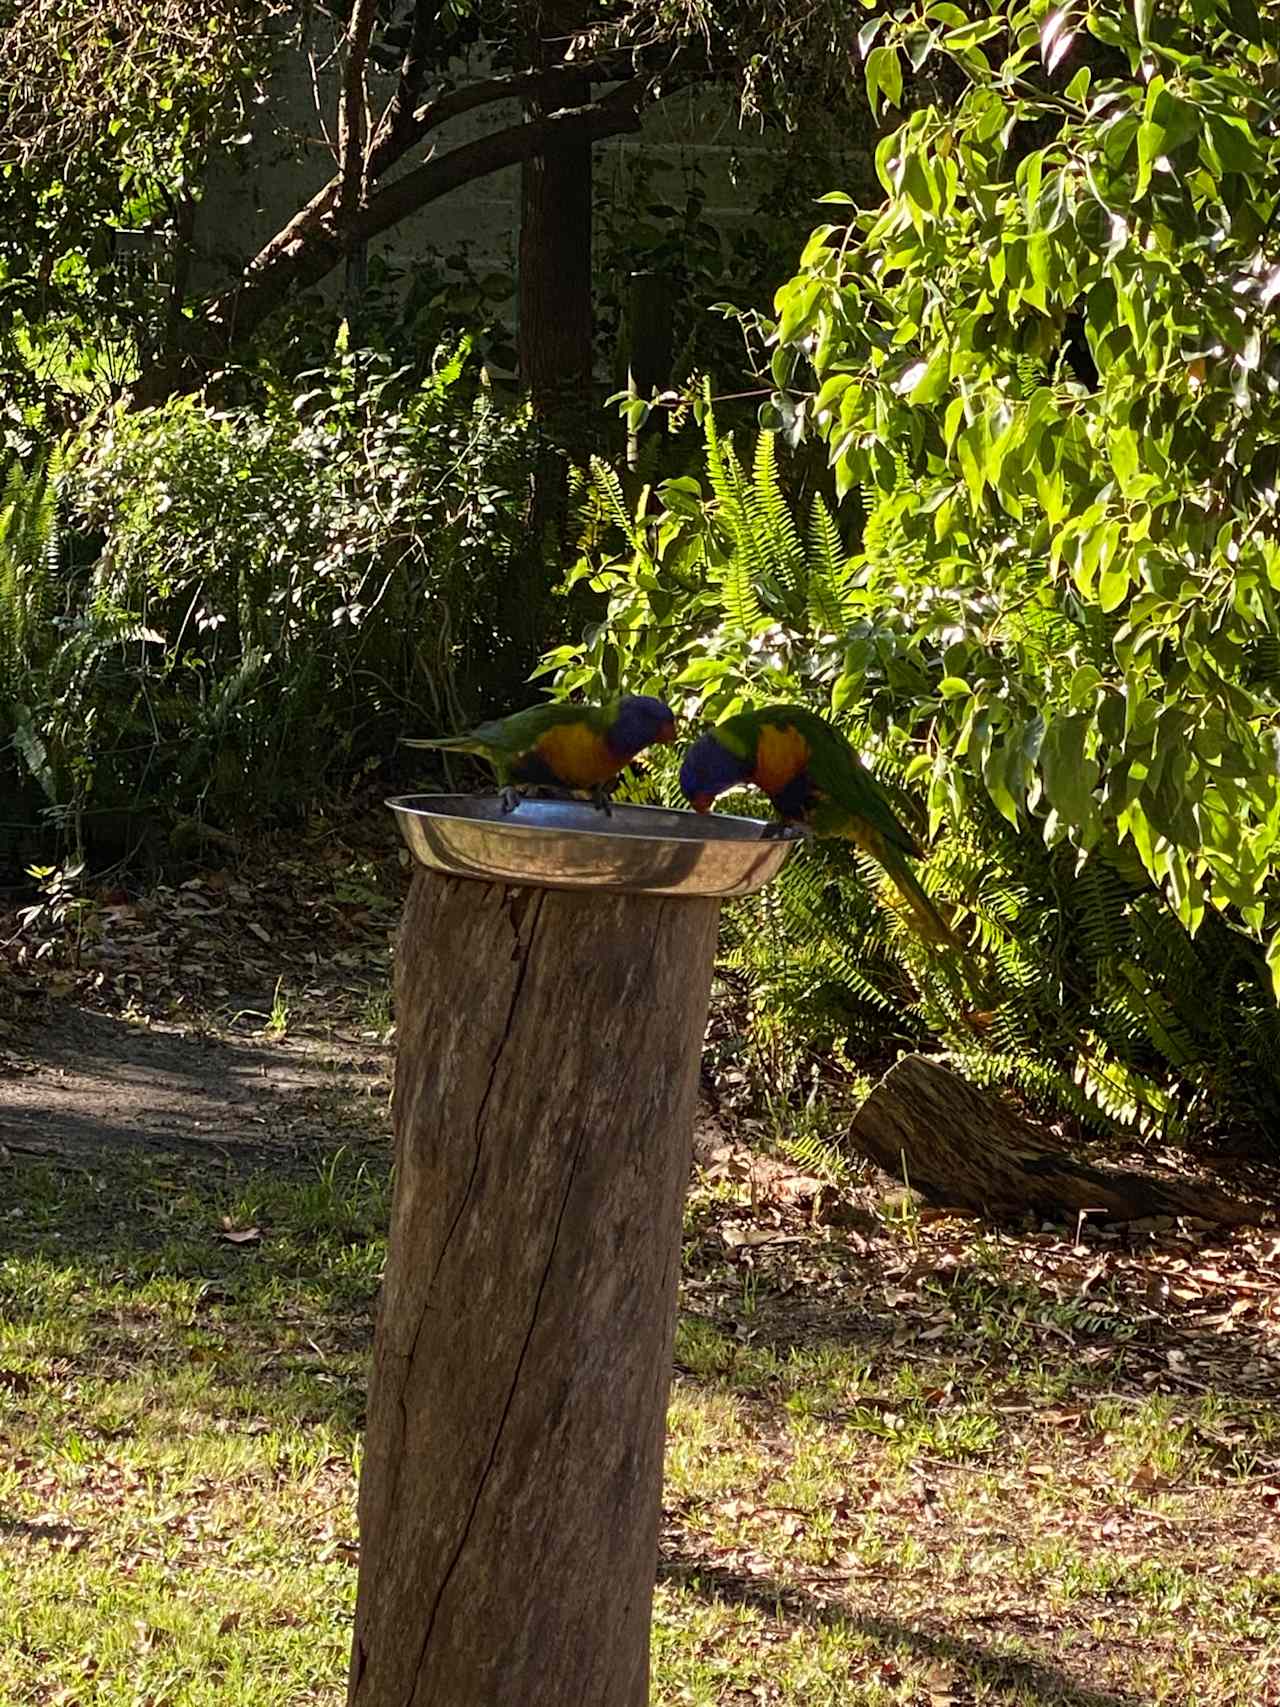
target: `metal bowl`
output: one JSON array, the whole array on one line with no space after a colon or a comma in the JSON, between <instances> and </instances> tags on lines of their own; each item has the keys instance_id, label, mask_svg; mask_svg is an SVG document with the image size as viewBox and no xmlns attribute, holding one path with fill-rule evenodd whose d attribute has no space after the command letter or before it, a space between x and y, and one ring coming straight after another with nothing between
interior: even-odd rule
<instances>
[{"instance_id":1,"label":"metal bowl","mask_svg":"<svg viewBox=\"0 0 1280 1707\"><path fill-rule=\"evenodd\" d=\"M747 895L761 888L776 875L806 831L789 827L767 841L760 838L769 826L762 820L615 804L608 816L591 804L574 800L528 799L506 814L497 795L425 794L388 799L413 858L426 867L452 875L514 885L562 889L589 888L662 895L726 897Z\"/></svg>"}]
</instances>

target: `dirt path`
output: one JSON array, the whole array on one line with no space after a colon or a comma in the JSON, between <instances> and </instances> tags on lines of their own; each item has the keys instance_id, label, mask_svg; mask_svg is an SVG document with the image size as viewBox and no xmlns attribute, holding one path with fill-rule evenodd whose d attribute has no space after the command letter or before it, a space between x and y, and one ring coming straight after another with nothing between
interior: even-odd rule
<instances>
[{"instance_id":1,"label":"dirt path","mask_svg":"<svg viewBox=\"0 0 1280 1707\"><path fill-rule=\"evenodd\" d=\"M322 1145L345 1101L365 1099L385 1085L385 1049L366 1044L338 1053L310 1037L235 1037L157 1023L144 1025L106 1013L64 1007L24 1036L0 1067L0 1145L18 1152L100 1161L112 1148L138 1146L228 1159L238 1154L282 1151L301 1158Z\"/></svg>"},{"instance_id":2,"label":"dirt path","mask_svg":"<svg viewBox=\"0 0 1280 1707\"><path fill-rule=\"evenodd\" d=\"M0 1145L13 1152L89 1161L129 1147L251 1161L315 1158L355 1122L371 1134L385 1130L390 1064L390 944L405 881L397 847L388 836L360 846L322 834L290 862L265 845L251 866L206 872L133 896L117 891L93 900L77 944L51 925L18 934L15 920L0 919Z\"/></svg>"}]
</instances>

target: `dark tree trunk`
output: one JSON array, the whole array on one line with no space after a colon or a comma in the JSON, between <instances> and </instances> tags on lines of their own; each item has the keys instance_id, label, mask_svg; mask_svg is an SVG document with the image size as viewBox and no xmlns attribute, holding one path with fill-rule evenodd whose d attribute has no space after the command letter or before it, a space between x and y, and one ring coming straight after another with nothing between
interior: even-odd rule
<instances>
[{"instance_id":1,"label":"dark tree trunk","mask_svg":"<svg viewBox=\"0 0 1280 1707\"><path fill-rule=\"evenodd\" d=\"M390 1242L375 1344L360 1504L361 1557L349 1707L647 1707L650 1603L656 1565L664 1432L693 1110L719 908L714 901L510 889L418 873L409 899L397 955L396 1177Z\"/></svg>"},{"instance_id":2,"label":"dark tree trunk","mask_svg":"<svg viewBox=\"0 0 1280 1707\"><path fill-rule=\"evenodd\" d=\"M629 281L626 321L627 390L632 399L648 402L657 393L670 387L673 350L674 289L670 277L650 271L638 271L631 274ZM651 413L644 424L628 426L628 464L634 469L638 463L640 441L643 435L657 426L658 418Z\"/></svg>"},{"instance_id":3,"label":"dark tree trunk","mask_svg":"<svg viewBox=\"0 0 1280 1707\"><path fill-rule=\"evenodd\" d=\"M555 142L523 164L518 280L518 341L521 378L537 411L570 449L581 448L590 405L593 357L592 247L593 148L589 140L575 137ZM586 77L574 87L556 92L563 105L587 105L591 99L591 81ZM532 123L546 116L544 104L533 102L528 109Z\"/></svg>"},{"instance_id":4,"label":"dark tree trunk","mask_svg":"<svg viewBox=\"0 0 1280 1707\"><path fill-rule=\"evenodd\" d=\"M1092 1164L1076 1159L997 1098L987 1095L936 1061L912 1054L899 1061L879 1082L852 1123L847 1140L884 1170L902 1179L933 1203L967 1210L994 1219L1015 1218L1030 1210L1057 1218L1092 1210L1102 1219L1122 1221L1158 1215L1189 1215L1229 1225L1255 1221L1260 1211L1207 1185Z\"/></svg>"},{"instance_id":5,"label":"dark tree trunk","mask_svg":"<svg viewBox=\"0 0 1280 1707\"><path fill-rule=\"evenodd\" d=\"M593 149L577 137L560 137L523 163L518 274L517 336L520 377L544 430L543 450L534 469L530 527L535 536L545 541L549 559L556 559L567 541L569 461L585 463L594 448L598 426L592 405L593 329L592 203L593 193ZM573 0L533 0L530 36L530 62L536 70L552 52L563 52L564 42L581 22L581 7ZM558 104L585 105L591 102L592 79L587 74L556 89L552 96L536 95L526 105L527 122L545 120Z\"/></svg>"}]
</instances>

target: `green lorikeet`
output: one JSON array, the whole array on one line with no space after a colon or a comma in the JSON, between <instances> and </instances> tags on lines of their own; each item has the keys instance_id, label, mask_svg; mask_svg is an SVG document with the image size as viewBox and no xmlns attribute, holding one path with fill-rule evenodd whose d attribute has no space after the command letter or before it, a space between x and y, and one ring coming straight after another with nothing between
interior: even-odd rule
<instances>
[{"instance_id":1,"label":"green lorikeet","mask_svg":"<svg viewBox=\"0 0 1280 1707\"><path fill-rule=\"evenodd\" d=\"M603 788L652 743L668 743L675 739L674 714L663 701L648 695L628 695L606 705L557 703L540 705L481 725L465 735L405 740L406 746L472 753L483 757L492 765L503 796L504 810L511 810L520 800L514 784L591 791L598 804L604 804Z\"/></svg>"},{"instance_id":2,"label":"green lorikeet","mask_svg":"<svg viewBox=\"0 0 1280 1707\"><path fill-rule=\"evenodd\" d=\"M708 811L717 795L734 786L750 783L764 792L783 821L805 825L817 836L847 838L882 865L902 895L917 930L929 941L961 945L906 863L922 854L915 841L895 816L883 792L842 734L822 718L804 708L776 705L735 715L699 738L685 755L680 774L681 789L696 811Z\"/></svg>"}]
</instances>

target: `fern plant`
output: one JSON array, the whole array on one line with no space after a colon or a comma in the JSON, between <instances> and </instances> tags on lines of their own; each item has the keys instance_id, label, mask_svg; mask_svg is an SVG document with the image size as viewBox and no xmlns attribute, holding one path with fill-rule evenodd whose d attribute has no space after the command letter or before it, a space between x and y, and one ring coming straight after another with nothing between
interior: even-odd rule
<instances>
[{"instance_id":1,"label":"fern plant","mask_svg":"<svg viewBox=\"0 0 1280 1707\"><path fill-rule=\"evenodd\" d=\"M8 770L12 797L20 802L29 796L31 784L37 785L47 804L57 803L63 778L55 740L44 726L38 708L44 703L54 661L63 642L56 620L64 600L60 576L63 459L60 447L42 449L26 467L16 456L10 461L0 488L0 775Z\"/></svg>"},{"instance_id":2,"label":"fern plant","mask_svg":"<svg viewBox=\"0 0 1280 1707\"><path fill-rule=\"evenodd\" d=\"M61 454L56 447L41 453L27 470L16 457L9 464L0 487L0 690L11 702L19 697L20 682L45 659L57 640L51 623L58 597Z\"/></svg>"},{"instance_id":3,"label":"fern plant","mask_svg":"<svg viewBox=\"0 0 1280 1707\"><path fill-rule=\"evenodd\" d=\"M921 577L900 513L921 494L886 480L862 518L857 550L847 550L837 517L820 497L797 516L778 439L762 433L748 462L706 417L706 484L682 477L629 505L619 476L599 463L583 495L584 555L572 579L591 588L604 607L583 645L559 648L543 661L563 692L619 687L666 692L687 718L720 718L745 705L783 699L807 704L840 721L930 847L921 880L952 903L981 975L966 983L917 940L882 894L877 868L845 844L810 844L764 895L726 908L721 959L765 1053L801 1087L821 1061L887 1064L901 1047L945 1047L975 1081L1013 1088L1029 1104L1094 1131L1175 1138L1206 1125L1262 1132L1280 1130L1280 1024L1262 951L1216 912L1193 939L1129 850L1100 834L1089 859L1044 835L1046 806L1011 817L999 808L999 776L979 790L942 762L917 707L928 703L947 676L948 635L971 638L990 620L982 596ZM1032 599L1011 621L990 666L1033 674L1066 644L1105 647L1104 632L1063 632L1064 615ZM678 804L674 759L662 754L633 789L635 797ZM730 794L728 810L755 810L763 803ZM975 730L973 763L985 765L981 729Z\"/></svg>"}]
</instances>

